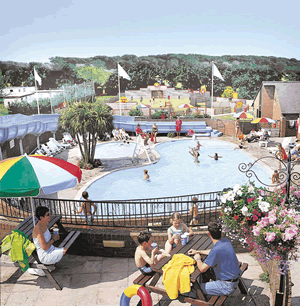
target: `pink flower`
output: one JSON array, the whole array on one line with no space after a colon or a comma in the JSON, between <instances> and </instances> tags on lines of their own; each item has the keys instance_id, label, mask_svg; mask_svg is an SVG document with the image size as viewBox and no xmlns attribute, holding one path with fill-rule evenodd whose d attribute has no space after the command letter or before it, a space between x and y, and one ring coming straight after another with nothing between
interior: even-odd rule
<instances>
[{"instance_id":1,"label":"pink flower","mask_svg":"<svg viewBox=\"0 0 300 306\"><path fill-rule=\"evenodd\" d=\"M269 218L269 223L271 224L275 224L275 223L277 219L275 215L269 215L268 220Z\"/></svg>"},{"instance_id":2,"label":"pink flower","mask_svg":"<svg viewBox=\"0 0 300 306\"><path fill-rule=\"evenodd\" d=\"M252 231L254 236L259 236L260 234L260 232L261 228L257 226L254 226Z\"/></svg>"},{"instance_id":3,"label":"pink flower","mask_svg":"<svg viewBox=\"0 0 300 306\"><path fill-rule=\"evenodd\" d=\"M253 215L253 221L257 221L259 218L255 215Z\"/></svg>"},{"instance_id":4,"label":"pink flower","mask_svg":"<svg viewBox=\"0 0 300 306\"><path fill-rule=\"evenodd\" d=\"M293 240L293 237L297 235L298 233L298 229L295 229L290 227L286 229L285 232L284 234L283 232L283 240L285 241L289 240Z\"/></svg>"},{"instance_id":5,"label":"pink flower","mask_svg":"<svg viewBox=\"0 0 300 306\"><path fill-rule=\"evenodd\" d=\"M265 217L261 219L260 224L263 228L264 227L268 225L269 223L269 218L267 217Z\"/></svg>"},{"instance_id":6,"label":"pink flower","mask_svg":"<svg viewBox=\"0 0 300 306\"><path fill-rule=\"evenodd\" d=\"M268 242L272 242L275 238L275 233L273 232L267 232L266 234L265 232L266 238L264 239Z\"/></svg>"},{"instance_id":7,"label":"pink flower","mask_svg":"<svg viewBox=\"0 0 300 306\"><path fill-rule=\"evenodd\" d=\"M250 205L252 201L255 200L255 197L247 199L247 201Z\"/></svg>"}]
</instances>

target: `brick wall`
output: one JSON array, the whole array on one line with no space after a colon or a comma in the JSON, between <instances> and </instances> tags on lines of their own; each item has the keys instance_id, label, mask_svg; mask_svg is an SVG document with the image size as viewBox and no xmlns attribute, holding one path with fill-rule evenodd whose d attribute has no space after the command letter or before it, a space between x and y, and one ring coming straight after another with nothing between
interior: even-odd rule
<instances>
[{"instance_id":1,"label":"brick wall","mask_svg":"<svg viewBox=\"0 0 300 306\"><path fill-rule=\"evenodd\" d=\"M275 86L273 85L270 86L266 85L267 86L262 86L262 101L261 112L262 112L261 116L264 117L272 118L273 116L273 107L275 90Z\"/></svg>"}]
</instances>

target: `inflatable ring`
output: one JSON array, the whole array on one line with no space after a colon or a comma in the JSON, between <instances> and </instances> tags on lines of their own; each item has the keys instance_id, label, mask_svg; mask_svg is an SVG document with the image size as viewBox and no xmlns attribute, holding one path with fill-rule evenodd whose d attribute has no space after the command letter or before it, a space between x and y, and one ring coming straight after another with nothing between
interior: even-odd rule
<instances>
[{"instance_id":1,"label":"inflatable ring","mask_svg":"<svg viewBox=\"0 0 300 306\"><path fill-rule=\"evenodd\" d=\"M150 293L148 292L146 288L140 285L131 285L125 289L121 297L120 302L120 306L129 306L130 304L130 300L134 295L138 295L141 299L142 303L142 306L152 306L152 301Z\"/></svg>"}]
</instances>

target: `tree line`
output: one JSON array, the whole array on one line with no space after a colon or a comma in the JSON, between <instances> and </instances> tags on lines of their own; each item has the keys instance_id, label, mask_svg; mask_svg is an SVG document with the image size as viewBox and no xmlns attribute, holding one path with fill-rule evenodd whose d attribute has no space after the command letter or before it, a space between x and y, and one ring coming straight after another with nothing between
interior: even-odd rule
<instances>
[{"instance_id":1,"label":"tree line","mask_svg":"<svg viewBox=\"0 0 300 306\"><path fill-rule=\"evenodd\" d=\"M131 81L121 79L121 91L128 90L136 90L144 88L157 82L162 85L166 84L171 87L177 87L196 90L205 84L207 91L211 90L211 61L215 62L225 81L214 78L214 96L221 96L227 86L231 86L238 93L240 98L253 99L263 81L300 81L300 61L294 58L287 58L268 56L234 55L214 56L195 54L164 54L144 56L129 55L117 56L97 56L88 58L58 57L50 58L50 63L32 63L0 62L0 88L9 84L13 86L34 86L33 68L34 66L43 80L42 89L56 88L68 85L80 84L93 80L97 94L101 94L104 88L108 95L116 95L118 91L117 63L119 63L131 77Z\"/></svg>"}]
</instances>

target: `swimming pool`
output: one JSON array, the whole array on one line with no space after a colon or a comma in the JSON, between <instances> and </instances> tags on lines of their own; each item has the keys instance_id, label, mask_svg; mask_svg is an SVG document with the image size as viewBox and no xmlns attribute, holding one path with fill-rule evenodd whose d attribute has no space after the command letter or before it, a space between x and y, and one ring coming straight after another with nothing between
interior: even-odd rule
<instances>
[{"instance_id":1,"label":"swimming pool","mask_svg":"<svg viewBox=\"0 0 300 306\"><path fill-rule=\"evenodd\" d=\"M127 143L126 141L125 145L123 142L110 142L112 143L107 143L101 144L96 146L95 155L95 159L106 160L118 159L123 158L132 158L134 151L136 146L140 145L132 142Z\"/></svg>"},{"instance_id":2,"label":"swimming pool","mask_svg":"<svg viewBox=\"0 0 300 306\"><path fill-rule=\"evenodd\" d=\"M143 199L157 197L164 197L185 195L197 193L218 191L228 187L233 187L236 183L243 184L250 182L248 178L238 170L239 163L252 163L255 161L244 154L242 150L234 150L234 145L223 141L207 140L201 140L200 142L203 146L200 150L199 164L194 163L194 159L189 153L189 147L194 147L197 142L190 140L182 140L163 143L156 146L155 150L160 154L161 158L158 163L138 168L127 169L114 172L101 178L93 183L86 189L89 193L89 197L94 200L116 200ZM270 182L271 176L262 166L256 164L252 169L256 172L259 178L264 182ZM143 172L144 168L148 170L150 177L150 181L143 181ZM216 161L207 155L213 156L216 152L223 157ZM252 177L250 181L255 181L256 186L262 185Z\"/></svg>"}]
</instances>

